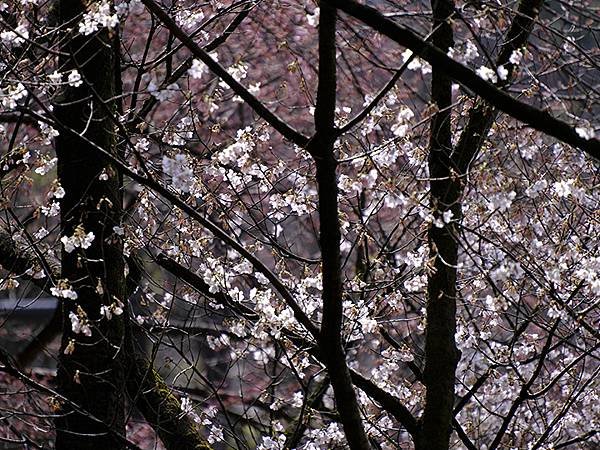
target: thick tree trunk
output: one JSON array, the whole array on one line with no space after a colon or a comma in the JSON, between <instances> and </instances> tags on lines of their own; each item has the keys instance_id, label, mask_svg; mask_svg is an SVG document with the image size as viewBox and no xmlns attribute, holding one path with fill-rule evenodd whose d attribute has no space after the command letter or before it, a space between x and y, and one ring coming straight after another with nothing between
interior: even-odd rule
<instances>
[{"instance_id":1,"label":"thick tree trunk","mask_svg":"<svg viewBox=\"0 0 600 450\"><path fill-rule=\"evenodd\" d=\"M56 142L59 180L66 193L61 202L61 224L62 236L70 237L77 233L93 233L94 239L88 248L77 247L70 252L63 246L61 261L61 278L68 281L77 294L77 299L63 299L64 326L57 379L60 392L78 407L62 404L60 417L56 420L57 432L56 448L60 450L111 449L124 448L124 408L125 380L124 315L117 315L117 307L126 301L124 267L121 241L112 228L120 223L122 211L121 184L116 170L80 139L62 131ZM110 115L115 112L115 71L116 58L108 29L86 37L77 33L77 17L85 11L87 2L83 0L59 0L58 5L59 24L66 30L61 50L67 55L61 59L61 71L69 73L76 68L82 77L82 84L77 87L67 86L55 101L55 114L61 125L76 131L95 144L111 152L116 153L116 140ZM90 336L72 326L74 320L87 322L92 330ZM103 305L114 310L112 318L103 317L100 312Z\"/></svg>"}]
</instances>

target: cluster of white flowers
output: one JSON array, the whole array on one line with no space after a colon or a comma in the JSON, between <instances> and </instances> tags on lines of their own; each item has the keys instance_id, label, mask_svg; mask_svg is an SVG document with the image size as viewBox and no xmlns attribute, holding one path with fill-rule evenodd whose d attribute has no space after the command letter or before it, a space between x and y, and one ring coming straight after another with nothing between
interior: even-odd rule
<instances>
[{"instance_id":1,"label":"cluster of white flowers","mask_svg":"<svg viewBox=\"0 0 600 450\"><path fill-rule=\"evenodd\" d=\"M207 438L208 443L213 444L224 440L223 429L220 425L213 423L213 419L216 414L216 409L212 407L206 408L203 412L203 419L195 412L191 400L185 396L181 401L181 409L184 414L192 418L195 422L205 426L210 426Z\"/></svg>"},{"instance_id":2,"label":"cluster of white flowers","mask_svg":"<svg viewBox=\"0 0 600 450\"><path fill-rule=\"evenodd\" d=\"M216 444L214 443L220 442L224 440L223 429L220 425L214 424L209 428L209 434L207 437L207 441L211 444Z\"/></svg>"},{"instance_id":3,"label":"cluster of white flowers","mask_svg":"<svg viewBox=\"0 0 600 450\"><path fill-rule=\"evenodd\" d=\"M470 40L468 40L465 45L465 49L463 55L464 60L467 61L471 61L475 59L479 56L479 52L476 44L475 44Z\"/></svg>"},{"instance_id":4,"label":"cluster of white flowers","mask_svg":"<svg viewBox=\"0 0 600 450\"><path fill-rule=\"evenodd\" d=\"M53 198L60 199L64 197L66 193L64 189L58 181L55 181L52 186L51 190L49 191L48 196L49 198Z\"/></svg>"},{"instance_id":5,"label":"cluster of white flowers","mask_svg":"<svg viewBox=\"0 0 600 450\"><path fill-rule=\"evenodd\" d=\"M49 233L49 231L44 227L40 227L33 235L36 239L40 240L46 237Z\"/></svg>"},{"instance_id":6,"label":"cluster of white flowers","mask_svg":"<svg viewBox=\"0 0 600 450\"><path fill-rule=\"evenodd\" d=\"M306 15L307 23L311 26L313 27L317 27L319 22L320 14L320 8L316 7L313 12L312 14L308 14Z\"/></svg>"},{"instance_id":7,"label":"cluster of white flowers","mask_svg":"<svg viewBox=\"0 0 600 450\"><path fill-rule=\"evenodd\" d=\"M345 443L345 437L343 432L337 423L329 423L326 428L318 429L313 429L308 431L309 441L306 445L301 448L304 450L319 450L327 448L329 449L334 448L338 448Z\"/></svg>"},{"instance_id":8,"label":"cluster of white flowers","mask_svg":"<svg viewBox=\"0 0 600 450\"><path fill-rule=\"evenodd\" d=\"M72 69L74 70L71 70L67 78L68 85L72 87L78 87L82 85L83 83L81 75L78 71L77 69Z\"/></svg>"},{"instance_id":9,"label":"cluster of white flowers","mask_svg":"<svg viewBox=\"0 0 600 450\"><path fill-rule=\"evenodd\" d=\"M281 329L293 329L296 323L291 309L287 307L281 308L276 308L273 292L269 289L262 289L252 288L249 293L248 300L254 303L254 308L260 317L260 322L266 327L271 330L272 334L276 337L280 336Z\"/></svg>"},{"instance_id":10,"label":"cluster of white flowers","mask_svg":"<svg viewBox=\"0 0 600 450\"><path fill-rule=\"evenodd\" d=\"M73 290L71 285L68 280L64 279L60 279L62 280L58 280L56 286L51 288L51 294L56 297L70 299L74 300L78 298L77 293Z\"/></svg>"},{"instance_id":11,"label":"cluster of white flowers","mask_svg":"<svg viewBox=\"0 0 600 450\"><path fill-rule=\"evenodd\" d=\"M227 72L237 81L239 82L247 77L248 66L241 61L240 61L227 68ZM227 83L222 80L219 84L220 87L224 88L224 89L228 87Z\"/></svg>"},{"instance_id":12,"label":"cluster of white flowers","mask_svg":"<svg viewBox=\"0 0 600 450\"><path fill-rule=\"evenodd\" d=\"M218 351L224 349L230 348L231 344L230 339L228 335L223 333L218 336L206 336L207 343L209 348L214 351Z\"/></svg>"},{"instance_id":13,"label":"cluster of white flowers","mask_svg":"<svg viewBox=\"0 0 600 450\"><path fill-rule=\"evenodd\" d=\"M594 129L590 126L579 126L581 127L576 127L575 130L578 136L586 140L594 139L596 134Z\"/></svg>"},{"instance_id":14,"label":"cluster of white flowers","mask_svg":"<svg viewBox=\"0 0 600 450\"><path fill-rule=\"evenodd\" d=\"M269 204L272 209L272 217L277 220L283 219L289 215L290 213L299 216L304 216L315 210L316 205L313 199L313 195L308 192L290 191L284 194L274 193L269 199Z\"/></svg>"},{"instance_id":15,"label":"cluster of white flowers","mask_svg":"<svg viewBox=\"0 0 600 450\"><path fill-rule=\"evenodd\" d=\"M524 55L524 51L521 49L515 49L511 54L509 58L509 62L514 65L519 65L523 59Z\"/></svg>"},{"instance_id":16,"label":"cluster of white flowers","mask_svg":"<svg viewBox=\"0 0 600 450\"><path fill-rule=\"evenodd\" d=\"M56 164L58 160L56 157L52 158L47 158L46 156L42 156L40 160L41 164L41 165L37 167L34 171L36 173L40 175L45 175L53 169Z\"/></svg>"},{"instance_id":17,"label":"cluster of white flowers","mask_svg":"<svg viewBox=\"0 0 600 450\"><path fill-rule=\"evenodd\" d=\"M553 183L553 189L558 197L566 198L573 193L575 183L575 179L571 178L570 179L558 181Z\"/></svg>"},{"instance_id":18,"label":"cluster of white flowers","mask_svg":"<svg viewBox=\"0 0 600 450\"><path fill-rule=\"evenodd\" d=\"M192 9L181 9L175 13L175 20L178 25L185 29L191 29L199 25L205 16L203 12L197 8Z\"/></svg>"},{"instance_id":19,"label":"cluster of white flowers","mask_svg":"<svg viewBox=\"0 0 600 450\"><path fill-rule=\"evenodd\" d=\"M149 149L150 143L148 139L144 138L139 138L134 146L135 150L141 154L145 154Z\"/></svg>"},{"instance_id":20,"label":"cluster of white flowers","mask_svg":"<svg viewBox=\"0 0 600 450\"><path fill-rule=\"evenodd\" d=\"M425 263L428 256L428 249L424 246L422 246L417 249L413 251L406 252L405 254L398 253L394 256L398 264L405 264L410 267L419 268L423 267Z\"/></svg>"},{"instance_id":21,"label":"cluster of white flowers","mask_svg":"<svg viewBox=\"0 0 600 450\"><path fill-rule=\"evenodd\" d=\"M448 50L447 55L457 61L463 63L471 62L472 61L479 57L479 53L477 45L472 42L471 40L467 40L462 46L453 47Z\"/></svg>"},{"instance_id":22,"label":"cluster of white flowers","mask_svg":"<svg viewBox=\"0 0 600 450\"><path fill-rule=\"evenodd\" d=\"M42 136L42 145L51 145L52 139L56 138L59 134L58 130L54 128L46 123L39 121L38 124L41 136Z\"/></svg>"},{"instance_id":23,"label":"cluster of white flowers","mask_svg":"<svg viewBox=\"0 0 600 450\"><path fill-rule=\"evenodd\" d=\"M378 328L378 324L376 320L368 316L363 316L358 319L358 321L360 326L363 333L364 334L372 333L376 332Z\"/></svg>"},{"instance_id":24,"label":"cluster of white flowers","mask_svg":"<svg viewBox=\"0 0 600 450\"><path fill-rule=\"evenodd\" d=\"M407 279L403 284L404 288L409 292L421 292L426 287L427 283L427 275L416 275L411 278Z\"/></svg>"},{"instance_id":25,"label":"cluster of white flowers","mask_svg":"<svg viewBox=\"0 0 600 450\"><path fill-rule=\"evenodd\" d=\"M531 198L535 198L548 187L548 182L544 179L542 179L537 181L530 186L525 190L525 194L529 197Z\"/></svg>"},{"instance_id":26,"label":"cluster of white flowers","mask_svg":"<svg viewBox=\"0 0 600 450\"><path fill-rule=\"evenodd\" d=\"M432 71L431 65L427 62L420 58L416 57L410 61L406 69L415 71L420 69L423 75L431 73ZM406 63L413 55L412 50L406 49L402 55L403 62Z\"/></svg>"},{"instance_id":27,"label":"cluster of white flowers","mask_svg":"<svg viewBox=\"0 0 600 450\"><path fill-rule=\"evenodd\" d=\"M486 66L481 65L476 71L477 75L483 79L487 81L489 81L493 83L496 83L498 79L496 71Z\"/></svg>"},{"instance_id":28,"label":"cluster of white flowers","mask_svg":"<svg viewBox=\"0 0 600 450\"><path fill-rule=\"evenodd\" d=\"M438 228L442 228L447 224L449 224L454 216L454 213L450 210L445 210L440 216L439 214L434 218L433 222L434 226Z\"/></svg>"},{"instance_id":29,"label":"cluster of white flowers","mask_svg":"<svg viewBox=\"0 0 600 450\"><path fill-rule=\"evenodd\" d=\"M120 316L123 312L123 305L120 301L116 301L109 305L102 305L100 309L100 314L108 320L111 320L113 316Z\"/></svg>"},{"instance_id":30,"label":"cluster of white flowers","mask_svg":"<svg viewBox=\"0 0 600 450\"><path fill-rule=\"evenodd\" d=\"M259 94L260 92L261 84L263 83L259 82L257 82L249 85L248 88L249 93L255 96Z\"/></svg>"},{"instance_id":31,"label":"cluster of white flowers","mask_svg":"<svg viewBox=\"0 0 600 450\"><path fill-rule=\"evenodd\" d=\"M217 161L223 165L233 165L239 167L244 167L250 158L250 153L254 147L254 139L252 134L252 130L249 126L244 129L238 131L234 142L215 155Z\"/></svg>"},{"instance_id":32,"label":"cluster of white flowers","mask_svg":"<svg viewBox=\"0 0 600 450\"><path fill-rule=\"evenodd\" d=\"M2 107L9 109L13 109L17 107L17 102L27 96L27 91L25 87L22 83L16 83L18 84L8 86L7 90L0 89L0 96L2 103Z\"/></svg>"},{"instance_id":33,"label":"cluster of white flowers","mask_svg":"<svg viewBox=\"0 0 600 450\"><path fill-rule=\"evenodd\" d=\"M55 71L48 75L47 77L51 84L56 85L60 85L62 82L63 75L62 73L55 70Z\"/></svg>"},{"instance_id":34,"label":"cluster of white flowers","mask_svg":"<svg viewBox=\"0 0 600 450\"><path fill-rule=\"evenodd\" d=\"M198 59L193 59L192 66L188 69L188 73L191 77L195 79L200 79L208 71L208 67L205 63ZM218 52L214 51L208 54L215 62L218 62Z\"/></svg>"},{"instance_id":35,"label":"cluster of white flowers","mask_svg":"<svg viewBox=\"0 0 600 450\"><path fill-rule=\"evenodd\" d=\"M412 110L406 106L403 105L400 109L395 122L392 126L391 130L394 135L398 137L405 137L410 129L412 119L414 118L414 114Z\"/></svg>"},{"instance_id":36,"label":"cluster of white flowers","mask_svg":"<svg viewBox=\"0 0 600 450\"><path fill-rule=\"evenodd\" d=\"M231 277L230 273L226 270L218 259L210 257L206 257L202 263L199 271L205 283L209 284L209 292L214 293L229 289L231 287L231 283L230 279Z\"/></svg>"},{"instance_id":37,"label":"cluster of white flowers","mask_svg":"<svg viewBox=\"0 0 600 450\"><path fill-rule=\"evenodd\" d=\"M304 399L304 396L302 391L298 391L293 394L290 402L291 406L298 408L302 407Z\"/></svg>"},{"instance_id":38,"label":"cluster of white flowers","mask_svg":"<svg viewBox=\"0 0 600 450\"><path fill-rule=\"evenodd\" d=\"M29 32L27 28L24 24L20 24L13 30L7 30L0 32L0 40L6 45L10 47L14 47L19 46L25 42L25 40L29 39Z\"/></svg>"},{"instance_id":39,"label":"cluster of white flowers","mask_svg":"<svg viewBox=\"0 0 600 450\"><path fill-rule=\"evenodd\" d=\"M172 186L179 191L187 193L190 192L194 183L194 177L192 169L189 166L186 155L182 154L177 154L174 159L163 155L162 164L163 173L171 177Z\"/></svg>"},{"instance_id":40,"label":"cluster of white flowers","mask_svg":"<svg viewBox=\"0 0 600 450\"><path fill-rule=\"evenodd\" d=\"M198 59L194 59L192 63L192 66L188 69L188 73L192 78L196 79L200 79L203 75L205 73L206 73L208 68L205 63Z\"/></svg>"},{"instance_id":41,"label":"cluster of white flowers","mask_svg":"<svg viewBox=\"0 0 600 450\"><path fill-rule=\"evenodd\" d=\"M9 277L4 279L0 279L0 290L7 290L16 289L19 285L20 284L18 280L13 277Z\"/></svg>"},{"instance_id":42,"label":"cluster of white flowers","mask_svg":"<svg viewBox=\"0 0 600 450\"><path fill-rule=\"evenodd\" d=\"M77 248L86 249L90 247L95 237L94 233L90 232L86 233L82 225L78 225L75 229L73 235L70 237L64 236L60 239L64 246L65 252L70 253Z\"/></svg>"},{"instance_id":43,"label":"cluster of white flowers","mask_svg":"<svg viewBox=\"0 0 600 450\"><path fill-rule=\"evenodd\" d=\"M341 193L349 194L350 195L354 195L359 194L362 190L362 184L359 182L344 174L340 174L338 181L338 187Z\"/></svg>"},{"instance_id":44,"label":"cluster of white flowers","mask_svg":"<svg viewBox=\"0 0 600 450\"><path fill-rule=\"evenodd\" d=\"M92 336L92 330L88 320L87 315L83 309L79 306L77 306L77 313L72 312L74 311L69 312L69 319L70 317L72 331L77 334L82 334L88 337Z\"/></svg>"},{"instance_id":45,"label":"cluster of white flowers","mask_svg":"<svg viewBox=\"0 0 600 450\"><path fill-rule=\"evenodd\" d=\"M516 280L523 276L523 269L519 263L511 262L506 262L501 264L496 268L490 271L490 278L496 282L502 282L508 280Z\"/></svg>"},{"instance_id":46,"label":"cluster of white flowers","mask_svg":"<svg viewBox=\"0 0 600 450\"><path fill-rule=\"evenodd\" d=\"M169 85L165 89L160 89L153 80L148 85L147 89L149 93L159 101L165 101L173 98L176 94L176 93L180 91L179 87L176 82Z\"/></svg>"},{"instance_id":47,"label":"cluster of white flowers","mask_svg":"<svg viewBox=\"0 0 600 450\"><path fill-rule=\"evenodd\" d=\"M56 201L52 201L49 206L41 206L41 213L48 217L53 217L57 216L60 212L60 203Z\"/></svg>"},{"instance_id":48,"label":"cluster of white flowers","mask_svg":"<svg viewBox=\"0 0 600 450\"><path fill-rule=\"evenodd\" d=\"M513 202L516 197L516 191L511 191L509 192L503 192L493 195L487 203L487 207L489 211L495 211L504 212L508 210L511 206Z\"/></svg>"},{"instance_id":49,"label":"cluster of white flowers","mask_svg":"<svg viewBox=\"0 0 600 450\"><path fill-rule=\"evenodd\" d=\"M412 353L406 345L402 344L402 350L398 351L391 349L385 349L381 354L380 363L370 370L370 378L374 383L397 397L409 397L411 394L407 392L403 395L405 388L402 384L393 384L393 374L397 373L403 363L414 360Z\"/></svg>"},{"instance_id":50,"label":"cluster of white flowers","mask_svg":"<svg viewBox=\"0 0 600 450\"><path fill-rule=\"evenodd\" d=\"M90 11L86 12L79 24L79 32L84 35L89 35L103 28L114 29L119 23L118 14L111 12L111 7L109 2L105 1L99 4L93 4Z\"/></svg>"},{"instance_id":51,"label":"cluster of white flowers","mask_svg":"<svg viewBox=\"0 0 600 450\"><path fill-rule=\"evenodd\" d=\"M172 146L183 146L193 138L194 132L194 123L192 117L188 116L185 116L178 122L176 127L165 134L164 141L168 144Z\"/></svg>"},{"instance_id":52,"label":"cluster of white flowers","mask_svg":"<svg viewBox=\"0 0 600 450\"><path fill-rule=\"evenodd\" d=\"M191 401L189 397L182 397L181 400L181 405L180 407L182 412L187 416L191 418L197 423L201 423L201 419L199 415L195 412L192 401Z\"/></svg>"},{"instance_id":53,"label":"cluster of white flowers","mask_svg":"<svg viewBox=\"0 0 600 450\"><path fill-rule=\"evenodd\" d=\"M508 76L508 69L503 65L499 65L496 70L497 72L498 78L503 81L507 80Z\"/></svg>"}]
</instances>

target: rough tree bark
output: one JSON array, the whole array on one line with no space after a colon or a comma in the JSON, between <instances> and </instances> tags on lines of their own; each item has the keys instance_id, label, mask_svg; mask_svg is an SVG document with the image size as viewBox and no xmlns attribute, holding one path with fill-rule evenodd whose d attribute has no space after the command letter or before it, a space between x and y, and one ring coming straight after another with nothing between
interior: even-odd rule
<instances>
[{"instance_id":1,"label":"rough tree bark","mask_svg":"<svg viewBox=\"0 0 600 450\"><path fill-rule=\"evenodd\" d=\"M62 133L56 139L56 152L58 160L58 178L66 193L61 202L61 235L70 237L77 233L94 233L94 239L88 249L77 248L70 252L63 248L61 259L61 278L68 281L78 295L77 300L63 299L63 332L57 378L59 392L79 407L63 404L56 420L57 431L56 448L60 450L85 449L124 449L125 422L124 418L125 380L124 315L114 315L110 321L100 314L101 307L123 304L126 291L122 243L120 239L113 231L114 226L120 225L122 210L121 184L119 175L109 161L98 157L96 152L72 134ZM83 79L80 86L67 86L55 100L55 116L62 125L79 133L97 145L112 153L116 153L116 138L110 117L115 111L115 72L116 58L109 31L105 29L86 37L77 32L77 21L92 2L81 0L61 0L56 4L59 24L65 31L62 44L61 71L77 70ZM80 321L88 321L92 328L91 336L73 330L70 317L73 313Z\"/></svg>"}]
</instances>

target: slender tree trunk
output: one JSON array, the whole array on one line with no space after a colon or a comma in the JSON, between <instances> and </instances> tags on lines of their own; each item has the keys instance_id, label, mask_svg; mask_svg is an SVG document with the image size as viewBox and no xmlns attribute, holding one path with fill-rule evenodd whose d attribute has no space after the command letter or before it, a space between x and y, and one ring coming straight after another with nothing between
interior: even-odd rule
<instances>
[{"instance_id":1,"label":"slender tree trunk","mask_svg":"<svg viewBox=\"0 0 600 450\"><path fill-rule=\"evenodd\" d=\"M476 157L497 114L494 105L480 99L470 111L467 123L453 152L451 142L450 112L451 100L451 81L438 69L434 69L432 80L432 98L439 111L432 122L429 161L431 181L431 202L434 213L439 216L448 211L453 212L452 221L441 228L432 226L429 231L429 241L431 253L434 262L433 273L429 276L428 293L425 382L427 389L426 405L416 446L418 450L448 449L453 415L455 369L460 356L455 344L454 337L456 325L456 289L458 250L456 239L458 226L462 219L462 207L461 198L464 188L461 181L468 172L470 162ZM504 65L508 72L507 79L499 83L502 88L508 83L514 74L514 66L508 62L512 52L526 45L529 36L543 4L543 0L521 0L516 14L504 40L497 62L497 66ZM445 52L453 43L451 24L445 19L450 16L454 7L452 0L433 0L434 28L440 26L434 37L434 44Z\"/></svg>"},{"instance_id":2,"label":"slender tree trunk","mask_svg":"<svg viewBox=\"0 0 600 450\"><path fill-rule=\"evenodd\" d=\"M455 370L460 356L455 343L456 319L456 298L457 260L456 223L460 216L460 183L450 158L452 152L451 133L451 80L440 68L434 68L432 75L432 99L438 111L432 121L429 149L430 195L432 213L443 220L444 213L453 212L452 221L441 227L431 224L428 235L432 267L428 276L427 296L427 327L426 332L424 380L427 391L420 435L415 443L418 450L448 450L452 428L452 412L454 401ZM452 0L432 0L435 33L432 40L435 46L446 51L453 45L453 34L449 19L454 7Z\"/></svg>"},{"instance_id":3,"label":"slender tree trunk","mask_svg":"<svg viewBox=\"0 0 600 450\"><path fill-rule=\"evenodd\" d=\"M126 289L121 239L113 232L113 227L120 224L122 211L121 182L116 170L79 138L64 132L56 139L59 180L66 193L61 202L61 228L63 237L93 233L94 239L88 248L63 249L61 259L61 277L69 283L77 294L77 299L63 299L64 326L58 372L58 388L72 403L61 404L60 417L56 420L57 430L56 448L60 450L113 449L124 448L124 397L125 393L124 314L119 315L118 307L124 305ZM116 153L116 140L110 116L116 111L114 99L116 57L111 41L114 31L103 30L85 37L77 33L77 20L91 2L80 0L58 0L59 24L66 29L61 50L67 55L61 59L61 71L69 73L76 69L82 77L82 85L66 87L55 101L55 115L62 125L76 131L95 144L111 152ZM113 316L110 320L101 314L102 305L112 309ZM76 327L77 321L90 326L91 336Z\"/></svg>"},{"instance_id":4,"label":"slender tree trunk","mask_svg":"<svg viewBox=\"0 0 600 450\"><path fill-rule=\"evenodd\" d=\"M322 4L319 25L319 77L315 115L315 123L316 133L308 147L309 152L314 156L316 165L316 176L318 188L319 240L322 255L323 301L323 315L320 333L319 347L323 355L334 392L337 408L349 446L353 450L364 450L370 447L362 422L359 406L348 367L342 339L343 293L340 247L341 237L338 206L337 163L334 154L335 135L334 130L334 119L336 99L336 47L335 43L336 17L336 9Z\"/></svg>"}]
</instances>

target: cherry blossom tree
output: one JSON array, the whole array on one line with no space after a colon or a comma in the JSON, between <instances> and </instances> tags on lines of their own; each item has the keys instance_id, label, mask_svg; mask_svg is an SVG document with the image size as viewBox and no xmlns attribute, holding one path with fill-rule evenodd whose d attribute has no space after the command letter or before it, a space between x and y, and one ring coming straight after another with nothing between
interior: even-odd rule
<instances>
[{"instance_id":1,"label":"cherry blossom tree","mask_svg":"<svg viewBox=\"0 0 600 450\"><path fill-rule=\"evenodd\" d=\"M169 1L146 0L17 0L0 3L0 114L2 214L0 221L1 287L17 304L6 316L3 334L26 341L17 352L0 347L2 416L0 439L26 448L307 449L511 449L596 448L600 443L599 310L600 282L598 161L600 157L598 36L600 13L594 1L531 0L486 2L313 0ZM42 296L56 297L58 306L40 330L10 328L11 315ZM41 354L52 356L58 370L42 374L35 365Z\"/></svg>"}]
</instances>

